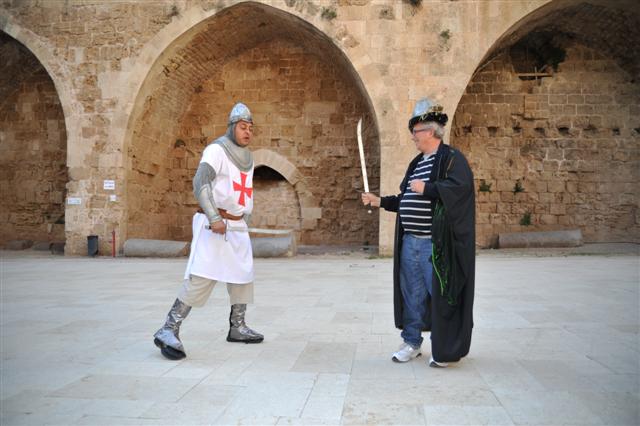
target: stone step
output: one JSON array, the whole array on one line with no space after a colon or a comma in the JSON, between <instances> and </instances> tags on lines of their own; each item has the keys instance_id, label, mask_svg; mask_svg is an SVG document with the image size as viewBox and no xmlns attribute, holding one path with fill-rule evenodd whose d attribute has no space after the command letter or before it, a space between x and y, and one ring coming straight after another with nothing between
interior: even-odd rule
<instances>
[{"instance_id":1,"label":"stone step","mask_svg":"<svg viewBox=\"0 0 640 426\"><path fill-rule=\"evenodd\" d=\"M274 230L255 228L249 228L251 239L253 254L255 258L280 257L291 257L296 255L297 251L295 236L293 230Z\"/></svg>"},{"instance_id":2,"label":"stone step","mask_svg":"<svg viewBox=\"0 0 640 426\"><path fill-rule=\"evenodd\" d=\"M180 257L187 256L189 252L190 246L190 242L164 240L144 239L130 239L125 241L123 248L124 256L127 257L161 257L165 258L174 257Z\"/></svg>"},{"instance_id":3,"label":"stone step","mask_svg":"<svg viewBox=\"0 0 640 426\"><path fill-rule=\"evenodd\" d=\"M296 255L296 247L295 236L292 230L274 230L254 228L249 228L253 253L254 257L258 258L275 257L291 257ZM142 239L130 239L125 241L123 251L125 257L177 257L188 256L190 249L190 242L164 240Z\"/></svg>"},{"instance_id":4,"label":"stone step","mask_svg":"<svg viewBox=\"0 0 640 426\"><path fill-rule=\"evenodd\" d=\"M32 247L34 243L32 240L13 240L8 242L7 242L4 248L8 250L24 250L28 249Z\"/></svg>"},{"instance_id":5,"label":"stone step","mask_svg":"<svg viewBox=\"0 0 640 426\"><path fill-rule=\"evenodd\" d=\"M507 248L541 248L564 247L577 247L583 244L582 234L580 229L562 230L554 231L532 232L508 233L500 233L498 237L498 246L500 249Z\"/></svg>"}]
</instances>

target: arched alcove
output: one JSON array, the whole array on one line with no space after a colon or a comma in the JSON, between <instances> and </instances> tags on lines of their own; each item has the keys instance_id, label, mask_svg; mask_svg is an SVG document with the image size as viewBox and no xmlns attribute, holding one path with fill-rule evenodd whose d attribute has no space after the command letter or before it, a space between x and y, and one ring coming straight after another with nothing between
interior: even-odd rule
<instances>
[{"instance_id":1,"label":"arched alcove","mask_svg":"<svg viewBox=\"0 0 640 426\"><path fill-rule=\"evenodd\" d=\"M0 243L5 244L10 241L23 240L46 243L65 241L65 187L68 181L67 164L67 137L63 110L54 84L46 69L29 49L8 34L0 31L0 127L0 174L1 178L0 215Z\"/></svg>"},{"instance_id":2,"label":"arched alcove","mask_svg":"<svg viewBox=\"0 0 640 426\"><path fill-rule=\"evenodd\" d=\"M294 230L298 240L300 240L301 226L301 212L300 203L294 186L282 175L270 167L266 166L258 166L255 170L253 178L254 192L255 196L254 201L254 212L252 216L251 223L252 227L275 229L290 229Z\"/></svg>"},{"instance_id":3,"label":"arched alcove","mask_svg":"<svg viewBox=\"0 0 640 426\"><path fill-rule=\"evenodd\" d=\"M637 12L612 7L600 2L552 2L523 19L493 46L477 69L460 101L452 124L451 143L466 154L474 170L478 193L477 219L478 241L483 246L494 246L498 232L509 232L581 228L586 241L640 241L637 185L639 174L640 120L640 59L627 47L640 45L640 19Z\"/></svg>"},{"instance_id":4,"label":"arched alcove","mask_svg":"<svg viewBox=\"0 0 640 426\"><path fill-rule=\"evenodd\" d=\"M128 238L149 238L186 239L190 238L190 220L196 205L191 190L191 181L204 147L225 131L228 112L236 101L243 101L253 110L256 131L251 150L269 149L286 158L299 170L299 179L307 189L299 203L316 205L313 212L301 210L302 244L372 243L378 239L378 216L366 214L359 204L359 192L362 188L355 131L357 120L363 116L367 130L364 135L371 187L379 187L379 147L373 109L357 73L339 48L325 35L301 19L269 6L252 3L242 3L223 10L201 22L174 41L153 66L139 94L129 126L127 194L128 212Z\"/></svg>"}]
</instances>

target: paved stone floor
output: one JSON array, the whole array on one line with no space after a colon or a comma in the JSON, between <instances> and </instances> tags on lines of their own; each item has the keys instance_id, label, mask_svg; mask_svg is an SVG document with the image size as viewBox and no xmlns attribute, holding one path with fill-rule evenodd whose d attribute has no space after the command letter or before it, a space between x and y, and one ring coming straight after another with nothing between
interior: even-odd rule
<instances>
[{"instance_id":1,"label":"paved stone floor","mask_svg":"<svg viewBox=\"0 0 640 426\"><path fill-rule=\"evenodd\" d=\"M401 343L392 322L391 259L367 259L364 255L310 256L278 260L256 260L256 306L249 309L248 324L267 336L263 345L228 344L225 340L229 304L224 286L217 287L207 306L192 311L181 332L189 357L179 362L164 360L150 338L160 325L178 290L185 260L85 258L69 258L1 251L1 425L293 424L546 424L614 424L635 425L640 422L639 263L638 255L541 257L537 255L484 253L478 257L474 333L470 356L446 370L428 368L429 346L425 345L425 356L403 365L390 362L390 353Z\"/></svg>"}]
</instances>

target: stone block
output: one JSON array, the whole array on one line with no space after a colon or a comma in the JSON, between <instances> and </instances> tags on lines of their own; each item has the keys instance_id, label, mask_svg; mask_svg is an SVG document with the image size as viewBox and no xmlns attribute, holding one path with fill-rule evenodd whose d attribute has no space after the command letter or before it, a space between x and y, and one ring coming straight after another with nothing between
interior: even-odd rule
<instances>
[{"instance_id":1,"label":"stone block","mask_svg":"<svg viewBox=\"0 0 640 426\"><path fill-rule=\"evenodd\" d=\"M568 95L567 100L568 103L571 104L584 104L585 100L585 99L584 95L580 95L572 94L573 95Z\"/></svg>"},{"instance_id":2,"label":"stone block","mask_svg":"<svg viewBox=\"0 0 640 426\"><path fill-rule=\"evenodd\" d=\"M51 254L64 255L65 253L65 242L55 241L57 242L52 242L50 245L50 250Z\"/></svg>"},{"instance_id":3,"label":"stone block","mask_svg":"<svg viewBox=\"0 0 640 426\"><path fill-rule=\"evenodd\" d=\"M316 228L317 220L315 219L302 219L302 221L301 226L303 230L307 230L314 229Z\"/></svg>"},{"instance_id":4,"label":"stone block","mask_svg":"<svg viewBox=\"0 0 640 426\"><path fill-rule=\"evenodd\" d=\"M129 257L160 257L164 258L175 257L183 257L189 255L190 243L179 241L156 240L150 239L130 239L125 242L123 248L124 256Z\"/></svg>"},{"instance_id":5,"label":"stone block","mask_svg":"<svg viewBox=\"0 0 640 426\"><path fill-rule=\"evenodd\" d=\"M8 242L7 242L5 246L5 249L10 250L25 250L32 247L34 243L32 240L13 240Z\"/></svg>"},{"instance_id":6,"label":"stone block","mask_svg":"<svg viewBox=\"0 0 640 426\"><path fill-rule=\"evenodd\" d=\"M504 203L498 203L497 206L496 213L503 214L509 214L512 212L511 205L512 204Z\"/></svg>"},{"instance_id":7,"label":"stone block","mask_svg":"<svg viewBox=\"0 0 640 426\"><path fill-rule=\"evenodd\" d=\"M564 181L558 180L552 180L547 183L548 191L548 192L555 193L560 193L565 191L566 190L566 186Z\"/></svg>"},{"instance_id":8,"label":"stone block","mask_svg":"<svg viewBox=\"0 0 640 426\"><path fill-rule=\"evenodd\" d=\"M262 258L275 257L291 257L296 255L297 249L295 235L293 230L274 230L255 228L250 228L251 242L254 257Z\"/></svg>"},{"instance_id":9,"label":"stone block","mask_svg":"<svg viewBox=\"0 0 640 426\"><path fill-rule=\"evenodd\" d=\"M582 181L578 183L578 192L584 194L594 193L596 189L596 185L595 182L590 182Z\"/></svg>"},{"instance_id":10,"label":"stone block","mask_svg":"<svg viewBox=\"0 0 640 426\"><path fill-rule=\"evenodd\" d=\"M32 249L38 251L49 251L51 247L51 243L47 241L37 241L33 243Z\"/></svg>"},{"instance_id":11,"label":"stone block","mask_svg":"<svg viewBox=\"0 0 640 426\"><path fill-rule=\"evenodd\" d=\"M575 229L571 230L567 230L540 232L503 233L498 235L498 244L499 248L535 248L558 247L574 247L581 246L583 242L582 233L580 229Z\"/></svg>"},{"instance_id":12,"label":"stone block","mask_svg":"<svg viewBox=\"0 0 640 426\"><path fill-rule=\"evenodd\" d=\"M545 225L554 225L558 223L558 218L556 215L550 214L540 214L539 216L539 220L540 224Z\"/></svg>"},{"instance_id":13,"label":"stone block","mask_svg":"<svg viewBox=\"0 0 640 426\"><path fill-rule=\"evenodd\" d=\"M489 213L486 213L480 212L478 211L476 214L476 224L478 225L485 224L490 224Z\"/></svg>"}]
</instances>

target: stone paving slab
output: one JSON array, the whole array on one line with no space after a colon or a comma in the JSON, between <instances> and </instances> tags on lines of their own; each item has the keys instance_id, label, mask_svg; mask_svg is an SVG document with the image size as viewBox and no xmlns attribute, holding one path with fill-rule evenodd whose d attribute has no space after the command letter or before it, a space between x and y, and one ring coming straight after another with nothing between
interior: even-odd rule
<instances>
[{"instance_id":1,"label":"stone paving slab","mask_svg":"<svg viewBox=\"0 0 640 426\"><path fill-rule=\"evenodd\" d=\"M478 257L474 333L470 356L444 370L427 367L430 349L425 341L423 356L403 365L390 362L390 355L401 342L392 317L391 259L354 254L305 256L289 259L257 259L256 305L249 307L247 323L267 336L259 346L227 343L228 299L225 286L217 286L205 307L193 310L180 331L189 357L176 363L163 359L150 337L162 323L180 285L186 259L70 258L35 252L0 252L0 319L1 342L0 425L108 425L241 424L306 425L417 424L421 425L512 424L636 425L640 423L640 260L636 252L619 254L591 252L585 255L501 252L484 252Z\"/></svg>"}]
</instances>

